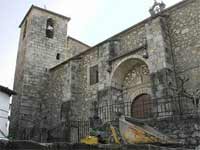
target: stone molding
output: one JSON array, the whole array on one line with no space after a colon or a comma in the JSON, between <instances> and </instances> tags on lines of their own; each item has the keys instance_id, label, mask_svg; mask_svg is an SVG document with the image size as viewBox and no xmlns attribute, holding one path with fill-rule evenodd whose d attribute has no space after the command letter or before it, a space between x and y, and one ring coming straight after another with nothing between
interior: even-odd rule
<instances>
[{"instance_id":1,"label":"stone molding","mask_svg":"<svg viewBox=\"0 0 200 150\"><path fill-rule=\"evenodd\" d=\"M151 87L143 87L138 89L132 94L131 95L129 101L129 102L132 101L133 102L136 97L142 94L149 94L152 98L152 94Z\"/></svg>"}]
</instances>

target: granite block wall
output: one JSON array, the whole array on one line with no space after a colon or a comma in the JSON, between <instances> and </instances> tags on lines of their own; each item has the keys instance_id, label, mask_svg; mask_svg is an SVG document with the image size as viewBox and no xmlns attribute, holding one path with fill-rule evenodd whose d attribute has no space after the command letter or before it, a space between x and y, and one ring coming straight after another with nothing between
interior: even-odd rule
<instances>
[{"instance_id":1,"label":"granite block wall","mask_svg":"<svg viewBox=\"0 0 200 150\"><path fill-rule=\"evenodd\" d=\"M67 26L68 20L60 16L44 11L33 9L27 17L27 31L26 36L23 40L23 34L24 24L22 24L22 28L19 46L19 50L16 70L14 90L20 95L14 97L13 102L11 125L12 133L16 133L19 128L19 133L23 132L24 128L50 128L57 125L63 121L69 120L87 120L94 115L94 104L96 103L100 106L112 104L118 101L133 101L138 95L146 93L153 97L174 96L178 94L169 88L179 89L180 85L177 79L181 76L186 76L191 79L185 84L186 91L191 92L200 87L199 67L200 61L200 47L199 38L200 12L199 8L200 4L200 0L186 0L154 16L152 16L128 29L102 42L91 48L79 41L70 37L67 38ZM145 82L138 82L137 87L130 90L129 99L122 98L118 100L118 96L124 92L124 83L128 74L140 64L147 66L149 78L148 86ZM45 37L46 19L52 17L55 21L55 37L52 39ZM90 84L90 68L96 65L98 66L98 82L94 84ZM193 132L197 131L194 124L193 131L187 134L188 138L192 136ZM44 127L45 122L49 123L48 127ZM40 121L44 113L44 122ZM168 133L175 132L172 128ZM60 58L55 57L59 52ZM24 139L20 135L17 139ZM187 143L200 143L197 141L193 142ZM182 127L184 128L185 124L184 121ZM126 79L131 80L131 78Z\"/></svg>"},{"instance_id":2,"label":"granite block wall","mask_svg":"<svg viewBox=\"0 0 200 150\"><path fill-rule=\"evenodd\" d=\"M169 16L169 22L170 34L173 52L174 53L176 72L176 76L185 76L191 79L189 81L186 85L187 90L191 92L197 88L200 88L199 72L200 56L200 48L199 43L200 25L199 20L200 15L199 7L200 1L196 0L194 1L189 1L184 4L182 4L182 7L172 9Z\"/></svg>"},{"instance_id":3,"label":"granite block wall","mask_svg":"<svg viewBox=\"0 0 200 150\"><path fill-rule=\"evenodd\" d=\"M17 60L17 64L15 76L14 90L15 90L20 94L12 99L14 105L11 111L11 124L10 128L11 132L11 136L17 139L26 139L35 136L40 133L33 133L32 129L36 128L40 128L39 121L41 117L40 112L41 108L45 95L45 90L47 87L48 74L47 70L51 67L56 65L65 60L65 41L67 33L67 27L68 19L66 18L60 17L54 14L45 12L39 8L33 6L22 23L20 27L22 27L19 45L19 56ZM55 31L54 38L50 38L46 37L46 24L48 18L53 18L54 22ZM57 59L56 56L59 52L61 58ZM26 33L24 29L24 28L26 28Z\"/></svg>"}]
</instances>

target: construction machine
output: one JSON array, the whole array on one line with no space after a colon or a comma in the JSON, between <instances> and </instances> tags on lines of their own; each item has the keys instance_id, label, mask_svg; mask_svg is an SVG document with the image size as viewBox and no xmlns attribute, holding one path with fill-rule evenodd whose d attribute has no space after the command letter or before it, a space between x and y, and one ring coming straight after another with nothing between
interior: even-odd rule
<instances>
[{"instance_id":1,"label":"construction machine","mask_svg":"<svg viewBox=\"0 0 200 150\"><path fill-rule=\"evenodd\" d=\"M93 131L91 135L86 137L81 140L81 143L88 144L138 144L152 144L156 143L167 144L182 144L177 141L177 140L170 137L160 132L146 124L144 120L132 118L130 117L121 116L119 119L119 126L118 128L114 127L111 123L107 123L102 126L101 128L97 128Z\"/></svg>"}]
</instances>

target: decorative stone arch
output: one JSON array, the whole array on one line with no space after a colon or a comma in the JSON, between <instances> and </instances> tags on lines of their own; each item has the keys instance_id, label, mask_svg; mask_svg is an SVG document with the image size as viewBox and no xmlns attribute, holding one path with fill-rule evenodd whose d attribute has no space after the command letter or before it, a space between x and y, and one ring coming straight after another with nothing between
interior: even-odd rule
<instances>
[{"instance_id":1,"label":"decorative stone arch","mask_svg":"<svg viewBox=\"0 0 200 150\"><path fill-rule=\"evenodd\" d=\"M132 104L133 104L135 99L141 95L147 94L150 95L151 99L153 96L152 91L150 87L142 87L144 88L139 88L139 89L132 93L125 103L129 103L130 104L129 107L125 108L126 109L125 112L129 112L131 114L126 114L130 116L132 115Z\"/></svg>"},{"instance_id":2,"label":"decorative stone arch","mask_svg":"<svg viewBox=\"0 0 200 150\"><path fill-rule=\"evenodd\" d=\"M134 55L136 54L132 55L131 55L120 60L117 64L113 66L113 69L110 76L110 85L112 85L112 83L114 75L119 67L125 62L132 59L135 60L141 61L145 63L143 64L146 64L149 70L149 64L146 59L145 60L142 56L138 55Z\"/></svg>"},{"instance_id":3,"label":"decorative stone arch","mask_svg":"<svg viewBox=\"0 0 200 150\"><path fill-rule=\"evenodd\" d=\"M150 110L146 110L148 111L147 116L145 112L142 112L142 109L141 111L144 116L142 117L140 114L140 118L141 117L144 119L148 117L150 117L151 114L153 110L153 105L152 101L153 103L152 98L153 96L152 91L150 87L143 87L145 88L141 88L137 90L133 93L132 94L130 97L129 102L131 102L130 108L128 109L130 109L129 113L130 111L130 116L135 117L139 117L137 116L133 116L133 108L134 110L133 106L135 102L137 99L138 98L143 95L149 95L150 100L149 103L148 107L147 105L145 106L144 107L148 109L152 109ZM138 107L140 107L139 105Z\"/></svg>"},{"instance_id":4,"label":"decorative stone arch","mask_svg":"<svg viewBox=\"0 0 200 150\"><path fill-rule=\"evenodd\" d=\"M152 91L150 87L149 88L147 87L143 88L142 88L135 91L130 97L129 102L133 102L134 99L140 95L145 94L150 94L148 95L152 96Z\"/></svg>"},{"instance_id":5,"label":"decorative stone arch","mask_svg":"<svg viewBox=\"0 0 200 150\"><path fill-rule=\"evenodd\" d=\"M124 102L128 102L129 105L130 103L130 107L124 108L126 113L131 112L131 106L133 102L134 99L138 96L142 94L150 96L149 97L150 100L152 96L152 90L151 86L150 73L149 66L147 60L142 57L143 56L135 55L131 55L118 61L117 63L113 64L114 68L111 74L111 79L110 79L113 98L112 100L116 103ZM123 95L119 98L115 98L120 94ZM142 102L144 100L140 98ZM136 102L140 103L140 100ZM126 114L129 115L131 114Z\"/></svg>"}]
</instances>

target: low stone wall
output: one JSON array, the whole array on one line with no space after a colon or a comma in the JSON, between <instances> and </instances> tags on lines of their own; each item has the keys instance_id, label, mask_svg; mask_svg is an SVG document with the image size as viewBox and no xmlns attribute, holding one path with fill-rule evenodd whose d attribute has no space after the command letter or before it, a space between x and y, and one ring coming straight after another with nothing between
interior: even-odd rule
<instances>
[{"instance_id":1,"label":"low stone wall","mask_svg":"<svg viewBox=\"0 0 200 150\"><path fill-rule=\"evenodd\" d=\"M149 122L150 125L155 128L161 132L174 138L179 140L180 142L185 144L186 145L190 145L193 147L200 145L200 120L199 116L194 116L194 115L192 116L186 116L170 118L161 119L158 121L153 121Z\"/></svg>"},{"instance_id":2,"label":"low stone wall","mask_svg":"<svg viewBox=\"0 0 200 150\"><path fill-rule=\"evenodd\" d=\"M143 145L145 144L139 145L92 145L78 144L60 143L56 143L42 144L30 141L0 141L0 150L193 150L191 149L187 149L180 146L179 147L175 146L163 146L147 145L149 144Z\"/></svg>"}]
</instances>

